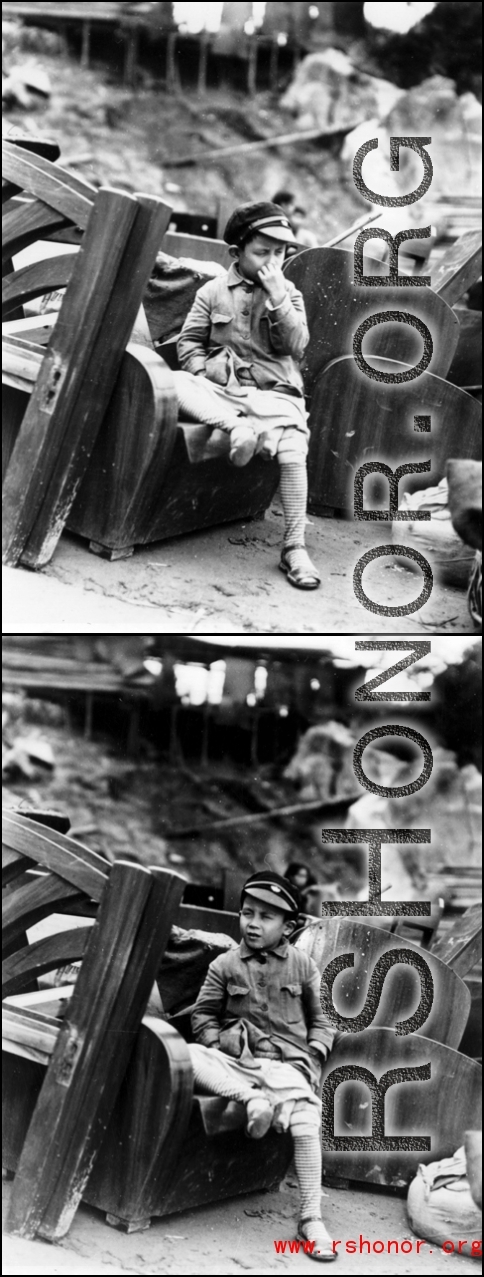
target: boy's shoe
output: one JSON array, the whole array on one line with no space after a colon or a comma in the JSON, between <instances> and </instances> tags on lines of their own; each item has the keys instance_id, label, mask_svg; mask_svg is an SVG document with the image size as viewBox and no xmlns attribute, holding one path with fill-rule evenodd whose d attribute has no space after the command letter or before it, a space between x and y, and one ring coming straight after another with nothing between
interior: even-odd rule
<instances>
[{"instance_id":1,"label":"boy's shoe","mask_svg":"<svg viewBox=\"0 0 484 1277\"><path fill-rule=\"evenodd\" d=\"M308 590L318 588L321 582L321 578L317 570L312 563L304 546L285 546L282 551L279 567L287 576L288 581L297 588Z\"/></svg>"},{"instance_id":2,"label":"boy's shoe","mask_svg":"<svg viewBox=\"0 0 484 1277\"><path fill-rule=\"evenodd\" d=\"M253 457L256 449L257 441L257 436L254 430L249 426L244 424L240 424L233 427L230 433L230 449L229 460L234 466L241 467L246 465Z\"/></svg>"},{"instance_id":3,"label":"boy's shoe","mask_svg":"<svg viewBox=\"0 0 484 1277\"><path fill-rule=\"evenodd\" d=\"M321 1218L315 1219L307 1219L299 1221L297 1232L297 1241L314 1241L314 1247L312 1251L305 1251L309 1258L319 1262L328 1262L336 1260L338 1257L337 1252L333 1250L333 1243Z\"/></svg>"},{"instance_id":4,"label":"boy's shoe","mask_svg":"<svg viewBox=\"0 0 484 1277\"><path fill-rule=\"evenodd\" d=\"M245 1132L248 1137L255 1139L262 1138L267 1132L272 1124L273 1112L273 1107L266 1097L262 1094L248 1100L246 1107L246 1112L247 1118Z\"/></svg>"}]
</instances>

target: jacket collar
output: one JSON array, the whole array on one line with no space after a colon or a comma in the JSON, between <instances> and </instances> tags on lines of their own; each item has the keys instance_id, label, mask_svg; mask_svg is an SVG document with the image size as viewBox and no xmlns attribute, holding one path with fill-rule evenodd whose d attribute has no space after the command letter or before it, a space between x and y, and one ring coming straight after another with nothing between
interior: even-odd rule
<instances>
[{"instance_id":1,"label":"jacket collar","mask_svg":"<svg viewBox=\"0 0 484 1277\"><path fill-rule=\"evenodd\" d=\"M240 273L237 262L232 262L227 273L226 282L228 287L233 287L242 284L249 288L255 287L254 281L247 280Z\"/></svg>"},{"instance_id":2,"label":"jacket collar","mask_svg":"<svg viewBox=\"0 0 484 1277\"><path fill-rule=\"evenodd\" d=\"M259 951L248 947L244 939L242 939L240 943L240 956L244 961L256 956ZM280 958L285 959L288 953L289 945L287 941L282 941L277 948L265 952L275 955Z\"/></svg>"}]
</instances>

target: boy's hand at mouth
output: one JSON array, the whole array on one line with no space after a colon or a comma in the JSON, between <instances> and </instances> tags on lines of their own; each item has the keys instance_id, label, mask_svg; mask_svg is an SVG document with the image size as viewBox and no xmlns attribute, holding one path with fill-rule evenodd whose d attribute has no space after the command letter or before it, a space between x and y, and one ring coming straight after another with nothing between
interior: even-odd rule
<instances>
[{"instance_id":1,"label":"boy's hand at mouth","mask_svg":"<svg viewBox=\"0 0 484 1277\"><path fill-rule=\"evenodd\" d=\"M285 298L286 292L285 280L280 266L276 263L270 263L261 267L258 273L259 280L262 286L268 294L271 301L274 306L278 306Z\"/></svg>"}]
</instances>

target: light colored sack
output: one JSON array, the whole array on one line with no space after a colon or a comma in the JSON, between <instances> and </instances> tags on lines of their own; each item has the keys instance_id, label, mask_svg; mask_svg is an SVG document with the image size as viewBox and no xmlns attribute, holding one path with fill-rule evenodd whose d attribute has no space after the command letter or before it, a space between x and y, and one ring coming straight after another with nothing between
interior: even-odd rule
<instances>
[{"instance_id":1,"label":"light colored sack","mask_svg":"<svg viewBox=\"0 0 484 1277\"><path fill-rule=\"evenodd\" d=\"M436 569L436 574L443 583L467 589L475 555L474 550L463 542L453 528L448 501L448 482L444 477L438 486L413 493L404 493L399 504L399 510L403 511L413 509L431 511L431 521L418 520L412 521L394 521L392 527L392 538L395 543L414 548L425 557L430 556L430 566Z\"/></svg>"},{"instance_id":2,"label":"light colored sack","mask_svg":"<svg viewBox=\"0 0 484 1277\"><path fill-rule=\"evenodd\" d=\"M472 1242L481 1239L481 1213L473 1201L467 1176L465 1150L463 1145L452 1157L428 1165L420 1164L415 1179L410 1183L407 1199L407 1212L412 1229L419 1238L435 1242L442 1246L446 1242L453 1242L457 1254L459 1241L466 1241L460 1253L472 1255Z\"/></svg>"}]
</instances>

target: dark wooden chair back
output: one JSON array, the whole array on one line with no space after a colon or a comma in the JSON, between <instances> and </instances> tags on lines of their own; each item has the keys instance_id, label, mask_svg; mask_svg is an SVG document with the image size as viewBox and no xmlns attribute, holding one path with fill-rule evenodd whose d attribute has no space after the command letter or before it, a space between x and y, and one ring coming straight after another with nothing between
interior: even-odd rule
<instances>
[{"instance_id":1,"label":"dark wooden chair back","mask_svg":"<svg viewBox=\"0 0 484 1277\"><path fill-rule=\"evenodd\" d=\"M414 965L403 957L386 973L375 1014L369 1013L368 1024L359 1026L361 1031L368 1026L391 1028L414 1015L416 1006L425 1006L423 976L418 975L425 965L430 970L433 987L433 994L428 1012L423 1011L411 1032L436 1040L455 1049L459 1046L468 1018L471 1000L469 991L454 971L428 951L423 955L420 947L402 936L396 935L379 927L365 926L363 922L333 917L304 930L295 946L308 951L327 980L332 976L332 1003L338 1015L349 1021L360 1013L376 963L386 955L398 951L414 955ZM354 966L344 970L336 965L340 956L354 954ZM343 1035L351 1030L349 1024Z\"/></svg>"},{"instance_id":2,"label":"dark wooden chair back","mask_svg":"<svg viewBox=\"0 0 484 1277\"><path fill-rule=\"evenodd\" d=\"M304 374L306 394L310 397L321 373L333 359L353 354L353 337L360 324L369 316L378 312L396 311L396 290L382 286L370 288L358 287L353 283L353 254L337 248L317 248L297 255L285 265L285 274L303 294L309 325L310 341L304 357ZM408 312L420 319L429 329L433 338L433 352L428 371L445 378L457 346L459 330L457 317L448 304L429 287L403 287L398 289L398 310ZM364 356L371 362L374 356L387 357L409 365L417 364L422 354L422 338L414 328L402 323L389 321L369 329L364 338ZM382 263L365 259L365 273L382 274Z\"/></svg>"}]
</instances>

